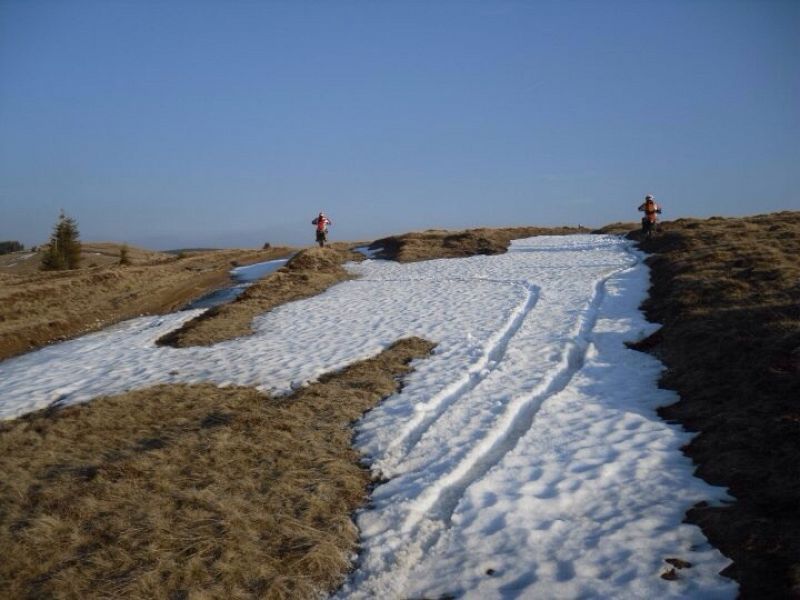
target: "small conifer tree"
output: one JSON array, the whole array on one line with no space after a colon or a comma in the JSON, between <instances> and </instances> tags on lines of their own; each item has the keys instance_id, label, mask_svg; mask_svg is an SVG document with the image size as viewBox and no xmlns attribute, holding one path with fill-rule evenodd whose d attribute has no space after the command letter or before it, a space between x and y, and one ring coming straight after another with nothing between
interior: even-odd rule
<instances>
[{"instance_id":1,"label":"small conifer tree","mask_svg":"<svg viewBox=\"0 0 800 600\"><path fill-rule=\"evenodd\" d=\"M66 216L62 209L59 219L52 232L47 249L43 256L41 268L45 270L58 270L78 268L80 262L81 246L79 239L79 233L76 221L70 217Z\"/></svg>"},{"instance_id":2,"label":"small conifer tree","mask_svg":"<svg viewBox=\"0 0 800 600\"><path fill-rule=\"evenodd\" d=\"M59 251L57 236L54 231L49 242L44 251L41 262L41 270L63 270L65 267L65 263L63 257Z\"/></svg>"}]
</instances>

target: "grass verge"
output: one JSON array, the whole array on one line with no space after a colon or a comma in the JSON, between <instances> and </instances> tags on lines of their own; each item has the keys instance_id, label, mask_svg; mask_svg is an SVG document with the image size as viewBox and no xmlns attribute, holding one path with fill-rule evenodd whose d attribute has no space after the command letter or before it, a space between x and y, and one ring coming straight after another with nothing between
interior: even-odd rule
<instances>
[{"instance_id":1,"label":"grass verge","mask_svg":"<svg viewBox=\"0 0 800 600\"><path fill-rule=\"evenodd\" d=\"M746 218L697 220L687 218L664 224L664 232L640 246L652 255L646 260L651 270L651 291L643 307L649 319L664 326L636 347L656 354L668 368L660 385L677 391L681 401L661 409L661 416L699 433L684 450L697 464L697 475L713 484L727 486L738 501L727 507L699 505L688 512L688 521L700 525L711 542L735 562L725 573L739 582L742 598L779 598L800 597L800 341L800 212L787 212Z\"/></svg>"},{"instance_id":2,"label":"grass verge","mask_svg":"<svg viewBox=\"0 0 800 600\"><path fill-rule=\"evenodd\" d=\"M162 599L189 598L314 598L341 585L359 536L349 516L365 500L370 477L351 446L351 422L399 387L399 378L411 370L410 361L427 356L434 345L415 337L399 341L379 355L326 376L286 398L272 399L250 388L201 385L163 385L53 411L41 411L0 425L0 589L0 596L10 598L142 597Z\"/></svg>"}]
</instances>

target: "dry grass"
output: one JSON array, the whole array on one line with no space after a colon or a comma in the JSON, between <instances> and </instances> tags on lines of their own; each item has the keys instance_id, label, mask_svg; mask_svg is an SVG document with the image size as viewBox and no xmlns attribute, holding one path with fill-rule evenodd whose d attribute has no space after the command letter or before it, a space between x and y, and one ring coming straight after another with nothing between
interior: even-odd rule
<instances>
[{"instance_id":1,"label":"dry grass","mask_svg":"<svg viewBox=\"0 0 800 600\"><path fill-rule=\"evenodd\" d=\"M122 244L111 242L82 242L80 267L87 268L102 266L113 266L119 263ZM0 255L0 273L16 275L32 275L39 272L44 251L31 252L26 251L4 255ZM169 254L141 248L134 246L128 246L128 257L132 264L150 264L160 262L167 262L175 258Z\"/></svg>"},{"instance_id":2,"label":"dry grass","mask_svg":"<svg viewBox=\"0 0 800 600\"><path fill-rule=\"evenodd\" d=\"M410 371L409 361L428 355L433 345L417 338L400 341L376 357L327 376L285 399L272 399L249 388L202 385L164 385L54 411L40 411L0 426L0 595L5 598L313 598L340 585L358 541L350 516L366 497L370 477L351 448L351 422L397 388L399 376Z\"/></svg>"},{"instance_id":3,"label":"dry grass","mask_svg":"<svg viewBox=\"0 0 800 600\"><path fill-rule=\"evenodd\" d=\"M316 247L300 251L283 267L250 287L240 296L230 303L211 309L160 339L157 343L176 347L184 347L200 345L210 345L226 340L251 334L253 318L283 304L319 294L333 285L352 277L343 267L344 262L364 260L364 256L347 249L342 245L323 248Z\"/></svg>"},{"instance_id":4,"label":"dry grass","mask_svg":"<svg viewBox=\"0 0 800 600\"><path fill-rule=\"evenodd\" d=\"M0 428L0 546L8 559L0 564L0 595L11 597L305 597L338 585L357 537L348 515L364 498L367 474L357 469L346 424L395 387L396 364L383 355L379 363L361 363L278 402L247 389L200 386L162 386L53 413L36 413ZM738 502L728 507L696 506L688 515L735 564L727 573L739 580L744 598L790 597L800 591L800 404L800 213L784 213L741 219L680 220L665 223L662 234L641 244L651 255L652 290L645 307L649 317L665 326L637 347L657 354L669 367L661 384L679 391L681 401L662 410L662 415L700 433L686 449L707 481L730 487ZM330 248L305 250L283 269L251 288L242 300L212 313L171 340L178 345L205 344L249 333L252 317L289 301L313 295L348 277L341 263L358 258L342 243ZM149 295L147 285L162 285L153 270L106 284L118 276L113 268L35 277L20 287L19 278L0 270L0 328L24 314L25 292L35 306L44 298L93 296L98 288L111 287L122 311L133 301L119 293ZM577 233L577 229L510 228L459 232L432 231L395 236L374 242L386 258L409 261L505 252L510 239L542 234ZM177 284L194 285L208 274L225 277L229 264L211 270L202 256L157 267L187 271L159 288L174 295ZM429 344L419 341L400 351L400 363L429 351ZM638 225L615 224L602 231L628 231Z\"/></svg>"},{"instance_id":5,"label":"dry grass","mask_svg":"<svg viewBox=\"0 0 800 600\"><path fill-rule=\"evenodd\" d=\"M653 255L648 258L653 285L644 306L649 319L665 324L657 333L637 346L657 354L668 367L661 385L678 391L681 401L660 411L663 417L700 432L685 449L698 465L698 474L709 482L729 487L738 501L727 508L699 506L689 512L689 519L702 527L712 543L734 560L734 566L725 573L739 580L743 598L800 597L800 362L800 211L736 219L682 220L664 223L662 234L641 246Z\"/></svg>"},{"instance_id":6,"label":"dry grass","mask_svg":"<svg viewBox=\"0 0 800 600\"><path fill-rule=\"evenodd\" d=\"M191 253L182 259L159 253L131 250L132 266L117 266L119 246L108 249L109 244L87 245L83 249L105 249L115 255L110 266L85 267L74 271L50 272L8 273L14 269L0 270L0 359L22 353L46 344L102 328L119 321L141 315L172 311L210 290L228 283L231 266L267 260L290 254L288 247L268 250L227 250Z\"/></svg>"},{"instance_id":7,"label":"dry grass","mask_svg":"<svg viewBox=\"0 0 800 600\"><path fill-rule=\"evenodd\" d=\"M500 254L506 252L511 240L541 235L564 235L580 233L588 233L589 229L568 227L552 228L530 227L512 227L508 228L484 228L459 231L437 230L429 230L388 237L377 240L368 247L373 250L379 250L377 257L401 262L411 262L443 258L457 258L478 255Z\"/></svg>"}]
</instances>

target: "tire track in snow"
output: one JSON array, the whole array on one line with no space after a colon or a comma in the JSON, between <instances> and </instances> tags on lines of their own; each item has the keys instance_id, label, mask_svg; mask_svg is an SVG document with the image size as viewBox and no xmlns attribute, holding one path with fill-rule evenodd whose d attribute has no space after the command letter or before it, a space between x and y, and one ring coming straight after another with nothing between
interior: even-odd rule
<instances>
[{"instance_id":1,"label":"tire track in snow","mask_svg":"<svg viewBox=\"0 0 800 600\"><path fill-rule=\"evenodd\" d=\"M404 540L392 545L391 552L395 559L385 561L385 570L370 574L367 579L358 581L358 577L337 594L336 598L370 598L375 590L397 589L407 578L414 565L425 558L451 526L453 513L469 486L481 479L491 468L499 463L517 444L524 434L530 430L543 403L566 388L584 364L602 303L606 296L606 285L609 280L635 267L639 260L637 256L634 263L616 270L597 281L585 312L579 319L574 338L569 341L554 374L548 380L527 393L514 398L498 423L449 473L440 478L407 505L407 515L400 530Z\"/></svg>"},{"instance_id":2,"label":"tire track in snow","mask_svg":"<svg viewBox=\"0 0 800 600\"><path fill-rule=\"evenodd\" d=\"M507 410L496 426L486 434L482 442L473 448L452 471L435 482L416 502L411 514L403 528L410 531L422 519L442 521L448 528L455 508L469 486L480 479L507 454L516 446L520 438L532 427L536 414L546 400L564 390L584 364L601 305L606 295L605 285L610 278L625 271L628 267L615 271L597 282L585 313L579 319L578 330L574 338L568 342L554 373L544 382L526 394L514 398L509 404Z\"/></svg>"},{"instance_id":3,"label":"tire track in snow","mask_svg":"<svg viewBox=\"0 0 800 600\"><path fill-rule=\"evenodd\" d=\"M396 466L416 445L425 433L447 410L451 406L482 383L488 376L500 366L505 355L510 341L517 333L528 315L534 309L539 297L539 288L527 282L516 283L526 290L526 298L512 312L504 327L490 338L479 360L472 364L464 374L433 397L422 406L418 406L415 415L388 447L384 458L379 461L379 466L385 475L391 475L388 471L390 466Z\"/></svg>"}]
</instances>

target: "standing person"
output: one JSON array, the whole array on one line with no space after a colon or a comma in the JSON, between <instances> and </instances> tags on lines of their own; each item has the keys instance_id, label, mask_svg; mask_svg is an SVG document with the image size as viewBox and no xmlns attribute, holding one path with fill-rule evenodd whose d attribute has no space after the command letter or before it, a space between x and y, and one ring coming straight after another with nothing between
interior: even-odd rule
<instances>
[{"instance_id":1,"label":"standing person","mask_svg":"<svg viewBox=\"0 0 800 600\"><path fill-rule=\"evenodd\" d=\"M316 241L322 248L327 240L328 226L332 225L332 221L321 211L318 216L312 220L312 224L316 226Z\"/></svg>"},{"instance_id":2,"label":"standing person","mask_svg":"<svg viewBox=\"0 0 800 600\"><path fill-rule=\"evenodd\" d=\"M660 206L655 201L653 195L646 195L645 202L638 207L638 211L645 213L641 220L642 224L642 234L651 237L652 233L656 226L657 214L661 214L662 210Z\"/></svg>"}]
</instances>

